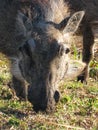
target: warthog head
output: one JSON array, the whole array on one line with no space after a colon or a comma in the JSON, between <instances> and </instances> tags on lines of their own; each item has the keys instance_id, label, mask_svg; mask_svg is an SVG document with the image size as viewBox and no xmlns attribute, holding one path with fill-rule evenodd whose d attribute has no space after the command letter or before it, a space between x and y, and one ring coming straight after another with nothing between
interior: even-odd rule
<instances>
[{"instance_id":1,"label":"warthog head","mask_svg":"<svg viewBox=\"0 0 98 130\"><path fill-rule=\"evenodd\" d=\"M23 47L26 53L27 57L26 61L28 61L29 58L29 62L26 62L24 64L25 77L30 84L28 90L28 99L33 105L34 110L37 111L41 110L44 111L44 110L51 111L54 109L55 105L59 100L60 95L59 92L58 88L59 84L64 78L65 77L68 70L68 66L69 62L68 58L68 54L70 50L66 42L67 37L69 33L74 33L78 27L81 21L84 14L84 12L82 11L75 13L68 21L64 19L59 23L57 23L51 19L54 17L49 15L49 7L47 11L46 8L44 12L46 17L47 14L47 17L43 18L39 15L37 18L37 15L33 23L32 39L27 42ZM36 10L38 10L39 9L37 5ZM63 22L63 28L62 26L61 28L62 24ZM52 18L49 19L49 17L52 17ZM52 15L52 13L50 13L50 15Z\"/></svg>"}]
</instances>

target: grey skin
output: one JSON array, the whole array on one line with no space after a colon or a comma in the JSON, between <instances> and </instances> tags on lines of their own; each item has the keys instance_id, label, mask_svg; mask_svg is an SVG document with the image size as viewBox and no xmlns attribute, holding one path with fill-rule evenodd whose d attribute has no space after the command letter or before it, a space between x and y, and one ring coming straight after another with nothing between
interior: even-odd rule
<instances>
[{"instance_id":1,"label":"grey skin","mask_svg":"<svg viewBox=\"0 0 98 130\"><path fill-rule=\"evenodd\" d=\"M59 88L58 88L61 81L63 81L66 74L68 70L68 66L69 62L67 58L68 58L69 48L66 41L66 37L69 33L73 33L77 30L80 23L84 15L84 11L77 12L70 18L68 22L66 21L65 25L63 29L61 29L62 22L65 21L63 14L61 20L58 24L56 20L58 16L54 15L57 13L57 15L63 11L57 9L58 10L58 14L54 8L55 5L56 9L57 7L60 3L60 2L51 1L47 1L46 0L44 5L43 3L44 1L34 1L31 3L27 2L23 3L21 3L17 0L0 0L0 52L6 55L11 61L11 71L13 78L12 77L13 83L13 87L15 90L17 96L21 98L27 98L33 105L33 107L36 112L40 110L43 111L51 112L55 109L55 105L59 100L60 96L59 92ZM62 10L64 9L63 6L65 4L62 4Z\"/></svg>"}]
</instances>

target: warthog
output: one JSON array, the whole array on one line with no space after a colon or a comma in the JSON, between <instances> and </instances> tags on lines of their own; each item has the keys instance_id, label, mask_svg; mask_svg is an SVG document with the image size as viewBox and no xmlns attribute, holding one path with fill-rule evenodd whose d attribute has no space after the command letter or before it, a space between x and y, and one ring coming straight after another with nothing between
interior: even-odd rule
<instances>
[{"instance_id":1,"label":"warthog","mask_svg":"<svg viewBox=\"0 0 98 130\"><path fill-rule=\"evenodd\" d=\"M34 111L45 110L49 112L55 109L55 105L58 101L60 96L58 88L59 84L65 77L68 71L69 65L68 54L70 50L67 44L67 36L69 33L73 33L77 30L80 23L84 15L84 11L80 11L75 13L69 20L65 18L66 6L62 0L35 0L29 1L21 0L0 0L0 51L8 57L11 61L11 70L13 77L12 76L13 82L13 86L16 92L16 96L24 98L26 95L29 101L33 104ZM26 81L28 84L28 90L26 90Z\"/></svg>"},{"instance_id":2,"label":"warthog","mask_svg":"<svg viewBox=\"0 0 98 130\"><path fill-rule=\"evenodd\" d=\"M83 55L82 59L86 64L86 66L83 72L78 76L78 80L80 80L82 82L87 82L87 79L89 75L88 70L89 70L88 67L91 59L93 55L93 51L94 39L95 38L94 35L98 37L98 12L97 14L98 10L98 0L64 0L68 10L67 11L65 14L68 16L68 20L72 14L76 12L81 10L85 10L85 16L82 21L81 24L80 28L79 29L79 33L77 32L78 36L80 32L81 35L82 33L83 38L81 42L82 44L83 42ZM94 26L96 26L96 30L95 28Z\"/></svg>"}]
</instances>

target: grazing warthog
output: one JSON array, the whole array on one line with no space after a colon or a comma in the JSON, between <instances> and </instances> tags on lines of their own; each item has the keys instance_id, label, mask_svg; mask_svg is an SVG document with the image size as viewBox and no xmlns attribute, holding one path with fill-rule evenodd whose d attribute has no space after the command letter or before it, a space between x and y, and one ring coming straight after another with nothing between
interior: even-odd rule
<instances>
[{"instance_id":1,"label":"grazing warthog","mask_svg":"<svg viewBox=\"0 0 98 130\"><path fill-rule=\"evenodd\" d=\"M85 16L82 21L81 24L80 28L79 29L79 33L77 31L78 36L80 34L78 33L82 34L83 38L83 40L81 41L83 44L83 56L82 61L86 63L86 66L83 72L78 76L78 80L80 80L82 82L87 82L88 74L88 67L93 54L93 49L94 39L94 35L98 37L98 6L98 0L64 0L68 10L67 11L65 14L68 16L68 20L72 14L76 12L81 10L85 10ZM62 26L63 28L64 20L63 22ZM94 25L95 26L97 27L96 29L95 29ZM65 18L65 22L66 24L66 20Z\"/></svg>"},{"instance_id":2,"label":"grazing warthog","mask_svg":"<svg viewBox=\"0 0 98 130\"><path fill-rule=\"evenodd\" d=\"M67 74L69 66L68 54L70 50L67 44L68 41L66 40L69 33L73 33L77 30L80 23L84 15L84 11L76 12L69 20L65 18L66 6L62 0L32 0L31 2L26 0L0 0L0 51L8 57L11 61L11 70L13 77L13 86L16 92L16 95L23 98L27 96L29 101L33 104L34 111L45 110L49 112L54 111L55 105L58 101L60 96L58 88L59 84L64 78ZM26 90L26 81L28 84L28 90Z\"/></svg>"}]
</instances>

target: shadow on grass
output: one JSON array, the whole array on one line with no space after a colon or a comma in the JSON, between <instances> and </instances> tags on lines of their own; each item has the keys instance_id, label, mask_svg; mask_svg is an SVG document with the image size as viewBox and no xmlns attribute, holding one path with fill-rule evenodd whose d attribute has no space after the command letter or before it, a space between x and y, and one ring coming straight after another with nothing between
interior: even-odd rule
<instances>
[{"instance_id":1,"label":"shadow on grass","mask_svg":"<svg viewBox=\"0 0 98 130\"><path fill-rule=\"evenodd\" d=\"M0 112L1 112L8 115L9 116L13 116L19 119L21 119L28 116L28 114L22 111L16 109L10 108L2 108L4 107L0 108Z\"/></svg>"}]
</instances>

